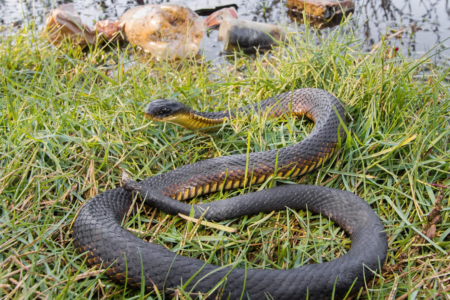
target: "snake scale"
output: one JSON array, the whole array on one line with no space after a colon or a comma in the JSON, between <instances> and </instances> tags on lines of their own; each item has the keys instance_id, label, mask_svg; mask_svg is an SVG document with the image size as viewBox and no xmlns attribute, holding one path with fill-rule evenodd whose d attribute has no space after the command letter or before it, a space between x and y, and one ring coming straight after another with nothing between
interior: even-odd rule
<instances>
[{"instance_id":1,"label":"snake scale","mask_svg":"<svg viewBox=\"0 0 450 300\"><path fill-rule=\"evenodd\" d=\"M138 288L143 282L148 290L156 289L170 294L181 286L194 297L207 294L209 299L341 299L360 290L384 264L387 253L387 237L380 220L364 200L349 192L319 186L301 185L284 185L215 202L191 205L179 201L222 190L239 188L249 184L258 184L275 175L282 177L292 177L301 175L318 168L334 153L340 140L345 140L345 133L338 118L345 122L344 109L337 98L324 90L309 88L284 93L251 106L246 106L234 111L202 113L193 110L176 101L162 99L151 102L146 109L146 115L150 120L171 122L192 129L209 127L240 114L251 116L256 113L266 113L272 117L304 116L316 123L313 130L303 141L281 149L207 159L136 182L129 180L122 187L103 192L91 199L80 209L73 228L74 244L78 252L86 254L89 265L107 268L106 274L116 282ZM193 210L197 218L201 216L208 220L219 221L250 214L283 210L287 207L297 210L308 210L333 220L352 236L352 245L348 253L334 260L319 264L310 264L287 270L218 267L197 259L177 255L161 245L145 242L121 227L121 222L132 204L133 193L138 193L146 204L173 215L180 213L188 215Z\"/></svg>"}]
</instances>

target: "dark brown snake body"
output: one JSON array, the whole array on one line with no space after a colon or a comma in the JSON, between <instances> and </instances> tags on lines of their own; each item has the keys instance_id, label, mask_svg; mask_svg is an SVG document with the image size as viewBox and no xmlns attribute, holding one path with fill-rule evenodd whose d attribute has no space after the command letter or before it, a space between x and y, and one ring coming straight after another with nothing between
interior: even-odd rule
<instances>
[{"instance_id":1,"label":"dark brown snake body","mask_svg":"<svg viewBox=\"0 0 450 300\"><path fill-rule=\"evenodd\" d=\"M286 185L219 201L191 206L178 201L209 193L261 183L272 176L291 177L302 175L321 166L335 151L340 139L345 141L345 134L338 116L345 122L344 111L338 99L327 92L317 89L300 89L267 99L255 105L242 108L235 112L200 113L191 110L177 102L166 100L158 100L151 103L145 112L153 119L169 121L191 128L199 128L221 123L224 118L233 118L236 113L248 114L265 112L272 116L305 116L314 121L315 127L305 140L291 146L275 150L207 159L144 180L138 183L130 181L122 188L106 191L89 200L81 209L74 224L74 234L75 246L79 252L87 252L88 264L108 268L106 274L119 283L127 282L128 286L139 287L143 281L147 289L157 289L168 293L183 285L185 290L194 294L209 294L208 299L330 299L343 299L351 289L350 294L358 291L383 266L387 252L387 239L384 228L376 215L365 201L351 193L318 186ZM132 203L132 191L138 192L147 204L174 215L181 213L188 215L193 207L196 217L203 215L205 219L217 221L238 217L243 215L286 209L304 209L321 214L335 221L352 236L352 246L346 255L329 262L286 270L270 270L227 268L217 267L196 259L180 256L160 245L144 242L120 226L123 217Z\"/></svg>"}]
</instances>

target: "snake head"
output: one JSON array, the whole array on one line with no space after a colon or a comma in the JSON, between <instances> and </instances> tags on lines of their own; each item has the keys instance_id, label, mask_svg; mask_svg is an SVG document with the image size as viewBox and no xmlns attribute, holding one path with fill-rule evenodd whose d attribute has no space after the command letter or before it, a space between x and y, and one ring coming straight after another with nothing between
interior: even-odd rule
<instances>
[{"instance_id":1,"label":"snake head","mask_svg":"<svg viewBox=\"0 0 450 300\"><path fill-rule=\"evenodd\" d=\"M151 121L164 122L168 122L192 130L208 130L218 124L222 124L224 118L213 119L205 117L203 114L196 111L175 100L157 99L148 104L145 110L145 117Z\"/></svg>"},{"instance_id":2,"label":"snake head","mask_svg":"<svg viewBox=\"0 0 450 300\"><path fill-rule=\"evenodd\" d=\"M190 109L183 104L177 101L173 100L162 99L158 99L153 101L148 104L145 110L145 117L150 120L155 121L162 122L167 121L169 122L175 119L179 118L179 116L185 114L189 114Z\"/></svg>"}]
</instances>

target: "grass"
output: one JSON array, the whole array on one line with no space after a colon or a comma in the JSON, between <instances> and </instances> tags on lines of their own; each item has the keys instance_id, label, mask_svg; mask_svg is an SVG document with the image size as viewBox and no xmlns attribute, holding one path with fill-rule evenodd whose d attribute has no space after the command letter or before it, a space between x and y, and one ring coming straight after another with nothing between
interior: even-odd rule
<instances>
[{"instance_id":1,"label":"grass","mask_svg":"<svg viewBox=\"0 0 450 300\"><path fill-rule=\"evenodd\" d=\"M450 178L449 71L432 65L427 57L416 60L386 54L389 48L385 43L372 54L362 52L360 42L349 26L342 26L325 37L305 30L301 37L292 36L287 45L271 54L253 59L237 57L227 64L218 67L204 61L197 62L157 63L139 55L131 48L93 48L84 52L67 46L56 49L27 30L0 39L0 297L7 299L40 298L90 298L163 299L163 294L153 292L149 294L114 284L99 270L91 269L73 247L70 227L78 210L84 202L102 191L120 186L123 170L138 180L211 157L231 155L257 151L275 149L296 143L310 132L312 124L298 120L237 119L224 126L215 134L199 134L168 124L148 123L143 116L143 108L152 98L175 98L199 110L220 110L256 102L285 91L306 87L322 88L336 95L345 105L348 116L347 128L350 133L341 150L320 170L290 181L306 184L318 184L352 192L365 199L381 219L389 235L389 250L386 266L376 279L359 292L358 299L449 299L450 261L448 250L450 243ZM264 268L291 268L306 264L324 262L346 254L351 244L349 237L332 222L317 215L289 210L282 212L249 216L219 223L237 229L237 234L203 226L146 207L125 225L141 238L164 245L177 253L223 265L236 262L239 267ZM275 185L280 179L272 178L261 186L214 194L189 202L212 201ZM179 299L189 298L181 288Z\"/></svg>"}]
</instances>

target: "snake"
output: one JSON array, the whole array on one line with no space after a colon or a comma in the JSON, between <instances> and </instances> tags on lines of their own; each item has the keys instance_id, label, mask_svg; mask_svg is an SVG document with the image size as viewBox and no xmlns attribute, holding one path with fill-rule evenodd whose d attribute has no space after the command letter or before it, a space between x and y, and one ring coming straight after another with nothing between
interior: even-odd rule
<instances>
[{"instance_id":1,"label":"snake","mask_svg":"<svg viewBox=\"0 0 450 300\"><path fill-rule=\"evenodd\" d=\"M144 288L149 291L155 290L174 296L180 288L193 297L206 297L210 299L341 299L358 292L379 273L386 259L388 245L386 232L380 220L367 202L353 193L318 185L286 184L222 200L190 205L180 201L215 192L257 185L273 178L293 178L319 168L332 156L346 139L344 107L336 97L325 90L314 88L304 88L286 92L254 104L217 112L199 112L176 100L158 99L150 102L145 109L145 116L152 121L168 122L194 130L208 130L228 120L239 117L250 118L259 115L284 118L305 117L314 123L313 129L302 141L286 147L273 150L210 158L177 168L140 181L125 180L123 186L102 192L85 202L79 211L73 226L74 245L77 251L84 254L89 265L106 269L105 274L118 283L134 288ZM136 196L145 204L161 210L170 215L184 214L216 222L259 213L286 210L305 210L319 214L334 221L351 236L352 244L347 253L333 260L317 264L307 264L293 269L266 269L238 268L236 264L217 266L201 260L176 254L162 245L144 241L120 225L132 209Z\"/></svg>"}]
</instances>

